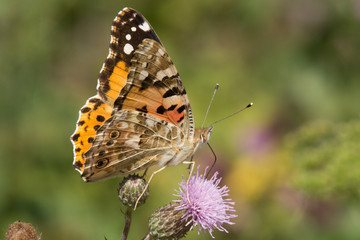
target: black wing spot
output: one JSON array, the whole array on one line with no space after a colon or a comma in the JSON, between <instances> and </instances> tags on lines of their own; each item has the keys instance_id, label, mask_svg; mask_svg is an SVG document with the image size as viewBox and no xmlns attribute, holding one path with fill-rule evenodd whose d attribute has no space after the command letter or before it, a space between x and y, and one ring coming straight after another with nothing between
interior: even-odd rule
<instances>
[{"instance_id":1,"label":"black wing spot","mask_svg":"<svg viewBox=\"0 0 360 240\"><path fill-rule=\"evenodd\" d=\"M97 110L98 107L102 105L102 101L100 99L96 98L93 98L89 100L89 102L94 103L95 103L94 108L93 106L93 110Z\"/></svg>"},{"instance_id":2,"label":"black wing spot","mask_svg":"<svg viewBox=\"0 0 360 240\"><path fill-rule=\"evenodd\" d=\"M92 108L86 107L81 109L81 113L86 113L90 111L91 109Z\"/></svg>"},{"instance_id":3,"label":"black wing spot","mask_svg":"<svg viewBox=\"0 0 360 240\"><path fill-rule=\"evenodd\" d=\"M100 128L100 125L95 125L94 128L95 132L96 131Z\"/></svg>"},{"instance_id":4,"label":"black wing spot","mask_svg":"<svg viewBox=\"0 0 360 240\"><path fill-rule=\"evenodd\" d=\"M80 136L80 134L76 134L72 136L72 140L74 141L78 141L78 139Z\"/></svg>"},{"instance_id":5,"label":"black wing spot","mask_svg":"<svg viewBox=\"0 0 360 240\"><path fill-rule=\"evenodd\" d=\"M185 109L185 105L183 105L177 109L178 113L180 113L184 111Z\"/></svg>"},{"instance_id":6,"label":"black wing spot","mask_svg":"<svg viewBox=\"0 0 360 240\"><path fill-rule=\"evenodd\" d=\"M146 105L141 108L136 108L136 110L142 112L147 113L148 112L147 107Z\"/></svg>"},{"instance_id":7,"label":"black wing spot","mask_svg":"<svg viewBox=\"0 0 360 240\"><path fill-rule=\"evenodd\" d=\"M177 94L172 90L171 89L167 91L166 91L164 95L163 94L163 98L167 98L175 95Z\"/></svg>"},{"instance_id":8,"label":"black wing spot","mask_svg":"<svg viewBox=\"0 0 360 240\"><path fill-rule=\"evenodd\" d=\"M177 104L173 104L175 105L171 105L167 110L167 111L171 111L175 109L177 106Z\"/></svg>"},{"instance_id":9,"label":"black wing spot","mask_svg":"<svg viewBox=\"0 0 360 240\"><path fill-rule=\"evenodd\" d=\"M173 87L172 90L173 92L179 95L180 93L181 95L181 93L178 87Z\"/></svg>"},{"instance_id":10,"label":"black wing spot","mask_svg":"<svg viewBox=\"0 0 360 240\"><path fill-rule=\"evenodd\" d=\"M96 120L97 118L97 121L101 122L105 121L105 117L101 115L97 115Z\"/></svg>"},{"instance_id":11,"label":"black wing spot","mask_svg":"<svg viewBox=\"0 0 360 240\"><path fill-rule=\"evenodd\" d=\"M98 153L99 156L103 156L105 154L105 150L104 152L103 150Z\"/></svg>"},{"instance_id":12,"label":"black wing spot","mask_svg":"<svg viewBox=\"0 0 360 240\"><path fill-rule=\"evenodd\" d=\"M167 110L162 106L161 106L159 107L158 107L156 111L158 112L156 113L162 114Z\"/></svg>"},{"instance_id":13,"label":"black wing spot","mask_svg":"<svg viewBox=\"0 0 360 240\"><path fill-rule=\"evenodd\" d=\"M183 116L176 122L180 123L184 118L184 116Z\"/></svg>"},{"instance_id":14,"label":"black wing spot","mask_svg":"<svg viewBox=\"0 0 360 240\"><path fill-rule=\"evenodd\" d=\"M77 169L79 169L83 167L83 165L80 161L76 161L73 166Z\"/></svg>"},{"instance_id":15,"label":"black wing spot","mask_svg":"<svg viewBox=\"0 0 360 240\"><path fill-rule=\"evenodd\" d=\"M85 124L85 121L79 121L78 124L78 126L83 126L81 125Z\"/></svg>"},{"instance_id":16,"label":"black wing spot","mask_svg":"<svg viewBox=\"0 0 360 240\"><path fill-rule=\"evenodd\" d=\"M75 149L75 152L80 152L81 150L81 148L79 147Z\"/></svg>"},{"instance_id":17,"label":"black wing spot","mask_svg":"<svg viewBox=\"0 0 360 240\"><path fill-rule=\"evenodd\" d=\"M93 143L94 139L93 137L89 137L88 140L89 143Z\"/></svg>"},{"instance_id":18,"label":"black wing spot","mask_svg":"<svg viewBox=\"0 0 360 240\"><path fill-rule=\"evenodd\" d=\"M155 81L153 84L154 87L159 88L164 86L165 85L161 82L163 81Z\"/></svg>"},{"instance_id":19,"label":"black wing spot","mask_svg":"<svg viewBox=\"0 0 360 240\"><path fill-rule=\"evenodd\" d=\"M141 86L140 91L146 90L149 86L151 86L153 82L151 78L150 79L148 75L141 83Z\"/></svg>"}]
</instances>

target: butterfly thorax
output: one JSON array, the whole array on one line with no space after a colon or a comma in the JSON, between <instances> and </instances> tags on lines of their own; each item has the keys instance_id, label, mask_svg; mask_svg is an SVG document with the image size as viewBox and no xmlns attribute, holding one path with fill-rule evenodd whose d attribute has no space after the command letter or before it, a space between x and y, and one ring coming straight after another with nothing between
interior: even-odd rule
<instances>
[{"instance_id":1,"label":"butterfly thorax","mask_svg":"<svg viewBox=\"0 0 360 240\"><path fill-rule=\"evenodd\" d=\"M189 137L184 143L180 145L178 144L173 144L173 148L172 149L175 154L174 155L166 164L166 165L171 166L177 165L190 158L191 158L198 149L200 147L208 141L210 137L213 127L208 127L210 128L203 128L195 129L193 137ZM163 164L158 164L161 165Z\"/></svg>"}]
</instances>

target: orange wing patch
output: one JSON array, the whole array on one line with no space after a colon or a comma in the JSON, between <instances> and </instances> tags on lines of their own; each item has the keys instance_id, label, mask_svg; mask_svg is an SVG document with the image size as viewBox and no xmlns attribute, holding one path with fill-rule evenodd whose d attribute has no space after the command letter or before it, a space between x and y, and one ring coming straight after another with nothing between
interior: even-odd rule
<instances>
[{"instance_id":1,"label":"orange wing patch","mask_svg":"<svg viewBox=\"0 0 360 240\"><path fill-rule=\"evenodd\" d=\"M102 125L104 121L110 117L112 109L112 107L104 103L99 97L95 96L95 97L89 99L86 103L81 109L79 113L79 119L77 123L77 127L74 133L71 138L74 148L75 155L73 164L76 170L82 173L84 169L84 164L85 162L83 154L89 150L94 140L95 134L98 128Z\"/></svg>"},{"instance_id":2,"label":"orange wing patch","mask_svg":"<svg viewBox=\"0 0 360 240\"><path fill-rule=\"evenodd\" d=\"M185 109L186 103L181 95L175 95L170 98L163 98L164 94L166 93L166 89L160 89L153 87L149 87L145 90L141 91L140 87L133 86L130 91L123 100L122 109L130 110L134 110L142 112L147 113L163 120L167 121L172 122L177 125L184 119L185 115Z\"/></svg>"},{"instance_id":3,"label":"orange wing patch","mask_svg":"<svg viewBox=\"0 0 360 240\"><path fill-rule=\"evenodd\" d=\"M189 108L189 102L187 98L186 93L177 71L173 63L168 55L162 45L155 41L150 39L144 39L142 43L137 48L132 59L127 83L121 91L119 96L115 102L113 113L122 109L140 111L154 116L166 121L174 123L176 125L180 125L187 117L186 113Z\"/></svg>"},{"instance_id":4,"label":"orange wing patch","mask_svg":"<svg viewBox=\"0 0 360 240\"><path fill-rule=\"evenodd\" d=\"M109 105L113 106L113 105L121 90L126 83L129 70L124 61L118 61L116 65L112 66L107 62L104 66L100 72L98 92L101 97L106 100ZM108 58L107 61L111 61L113 59Z\"/></svg>"}]
</instances>

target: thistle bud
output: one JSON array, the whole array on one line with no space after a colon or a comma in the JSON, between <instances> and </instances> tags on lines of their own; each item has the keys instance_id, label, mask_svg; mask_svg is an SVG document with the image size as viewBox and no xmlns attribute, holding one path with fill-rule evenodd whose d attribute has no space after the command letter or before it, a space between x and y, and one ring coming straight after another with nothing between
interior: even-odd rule
<instances>
[{"instance_id":1,"label":"thistle bud","mask_svg":"<svg viewBox=\"0 0 360 240\"><path fill-rule=\"evenodd\" d=\"M125 177L120 184L118 191L118 195L121 201L125 206L134 207L136 203L136 202L144 190L146 186L146 182L145 179L137 175L130 175L126 177ZM138 206L140 206L145 203L146 200L149 194L149 192L148 187L145 192L141 197L138 202Z\"/></svg>"},{"instance_id":2,"label":"thistle bud","mask_svg":"<svg viewBox=\"0 0 360 240\"><path fill-rule=\"evenodd\" d=\"M186 210L176 210L175 208L180 205L177 203L171 203L156 210L151 216L149 222L149 235L154 239L172 239L176 240L181 238L185 236L188 231L190 230L191 224L186 225L186 222L182 218Z\"/></svg>"}]
</instances>

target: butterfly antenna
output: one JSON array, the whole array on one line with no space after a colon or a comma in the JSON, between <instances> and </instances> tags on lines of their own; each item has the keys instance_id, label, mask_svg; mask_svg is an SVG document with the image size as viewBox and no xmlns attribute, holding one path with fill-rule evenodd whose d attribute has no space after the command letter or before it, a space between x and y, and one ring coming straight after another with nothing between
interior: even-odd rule
<instances>
[{"instance_id":1,"label":"butterfly antenna","mask_svg":"<svg viewBox=\"0 0 360 240\"><path fill-rule=\"evenodd\" d=\"M219 87L219 86L218 82L215 87L213 95L207 109L203 122L201 126L202 129L204 125L206 119L211 106L216 93Z\"/></svg>"},{"instance_id":2,"label":"butterfly antenna","mask_svg":"<svg viewBox=\"0 0 360 240\"><path fill-rule=\"evenodd\" d=\"M245 107L233 113L228 116L218 120L212 123L210 126L212 126L217 123L233 116L248 108L252 107L254 105L252 102L250 103Z\"/></svg>"},{"instance_id":3,"label":"butterfly antenna","mask_svg":"<svg viewBox=\"0 0 360 240\"><path fill-rule=\"evenodd\" d=\"M209 147L214 156L214 160L211 167L207 173L206 172L206 177L205 178L207 179L209 174L212 170L217 160L217 157L214 151L209 143L206 144L209 146Z\"/></svg>"}]
</instances>

